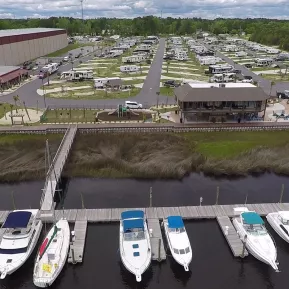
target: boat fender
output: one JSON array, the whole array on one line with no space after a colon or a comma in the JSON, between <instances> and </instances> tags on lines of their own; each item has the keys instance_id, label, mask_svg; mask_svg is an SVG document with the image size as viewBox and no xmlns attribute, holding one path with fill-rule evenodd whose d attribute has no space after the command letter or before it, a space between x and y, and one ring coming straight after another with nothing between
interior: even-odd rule
<instances>
[{"instance_id":1,"label":"boat fender","mask_svg":"<svg viewBox=\"0 0 289 289\"><path fill-rule=\"evenodd\" d=\"M184 266L185 271L189 271L188 265L186 263Z\"/></svg>"},{"instance_id":2,"label":"boat fender","mask_svg":"<svg viewBox=\"0 0 289 289\"><path fill-rule=\"evenodd\" d=\"M0 279L5 279L5 278L7 274L6 270L4 270L1 274Z\"/></svg>"}]
</instances>

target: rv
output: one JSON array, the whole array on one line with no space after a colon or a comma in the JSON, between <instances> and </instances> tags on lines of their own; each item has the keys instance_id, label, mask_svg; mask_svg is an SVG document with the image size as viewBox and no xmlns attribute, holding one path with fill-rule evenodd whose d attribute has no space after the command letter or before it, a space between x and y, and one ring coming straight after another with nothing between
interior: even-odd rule
<instances>
[{"instance_id":1,"label":"rv","mask_svg":"<svg viewBox=\"0 0 289 289\"><path fill-rule=\"evenodd\" d=\"M218 65L210 65L209 68L209 73L212 74L228 73L232 71L233 70L233 66L226 64L222 64Z\"/></svg>"},{"instance_id":2,"label":"rv","mask_svg":"<svg viewBox=\"0 0 289 289\"><path fill-rule=\"evenodd\" d=\"M88 80L93 79L93 71L91 70L69 70L71 71L63 72L61 75L60 79L64 79L70 81L77 81Z\"/></svg>"},{"instance_id":3,"label":"rv","mask_svg":"<svg viewBox=\"0 0 289 289\"><path fill-rule=\"evenodd\" d=\"M278 54L280 51L277 49L271 48L267 48L267 51L265 51L269 54Z\"/></svg>"},{"instance_id":4,"label":"rv","mask_svg":"<svg viewBox=\"0 0 289 289\"><path fill-rule=\"evenodd\" d=\"M145 60L147 58L143 55L145 54L138 54L136 55L129 56L125 57L122 57L122 62L125 63L138 63Z\"/></svg>"},{"instance_id":5,"label":"rv","mask_svg":"<svg viewBox=\"0 0 289 289\"><path fill-rule=\"evenodd\" d=\"M267 58L269 59L260 59L258 58L254 61L256 62L256 66L262 67L264 66L268 66L272 64L273 63L273 59Z\"/></svg>"},{"instance_id":6,"label":"rv","mask_svg":"<svg viewBox=\"0 0 289 289\"><path fill-rule=\"evenodd\" d=\"M50 75L54 73L58 70L59 66L59 64L57 63L52 63L48 64L42 67L40 71L40 74L46 74Z\"/></svg>"},{"instance_id":7,"label":"rv","mask_svg":"<svg viewBox=\"0 0 289 289\"><path fill-rule=\"evenodd\" d=\"M140 70L140 67L136 65L127 65L123 66L120 66L120 71L124 73L137 72Z\"/></svg>"},{"instance_id":8,"label":"rv","mask_svg":"<svg viewBox=\"0 0 289 289\"><path fill-rule=\"evenodd\" d=\"M100 78L94 79L94 87L97 88L104 88L104 87L107 83L109 81L116 80L120 80L120 78L118 77L112 77L110 78Z\"/></svg>"},{"instance_id":9,"label":"rv","mask_svg":"<svg viewBox=\"0 0 289 289\"><path fill-rule=\"evenodd\" d=\"M234 82L236 77L236 74L234 73L225 73L221 74L214 74L212 78L210 80L213 82L221 83Z\"/></svg>"},{"instance_id":10,"label":"rv","mask_svg":"<svg viewBox=\"0 0 289 289\"><path fill-rule=\"evenodd\" d=\"M241 51L237 52L235 54L236 57L243 57L247 56L247 52Z\"/></svg>"}]
</instances>

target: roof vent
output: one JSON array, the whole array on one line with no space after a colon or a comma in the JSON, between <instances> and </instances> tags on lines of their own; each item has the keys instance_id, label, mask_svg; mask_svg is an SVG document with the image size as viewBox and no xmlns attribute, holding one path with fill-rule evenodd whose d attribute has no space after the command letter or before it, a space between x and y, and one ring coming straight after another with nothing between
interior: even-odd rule
<instances>
[{"instance_id":1,"label":"roof vent","mask_svg":"<svg viewBox=\"0 0 289 289\"><path fill-rule=\"evenodd\" d=\"M221 83L220 82L219 87L222 88L226 87L225 83Z\"/></svg>"}]
</instances>

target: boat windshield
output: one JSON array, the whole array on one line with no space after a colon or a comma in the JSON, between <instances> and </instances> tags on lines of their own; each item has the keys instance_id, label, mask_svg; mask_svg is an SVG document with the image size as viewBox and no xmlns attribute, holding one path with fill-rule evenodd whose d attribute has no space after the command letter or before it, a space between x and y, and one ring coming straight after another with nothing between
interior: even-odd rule
<instances>
[{"instance_id":1,"label":"boat windshield","mask_svg":"<svg viewBox=\"0 0 289 289\"><path fill-rule=\"evenodd\" d=\"M183 227L181 228L169 228L169 232L172 233L176 233L176 234L185 232L185 228Z\"/></svg>"},{"instance_id":2,"label":"boat windshield","mask_svg":"<svg viewBox=\"0 0 289 289\"><path fill-rule=\"evenodd\" d=\"M136 228L128 230L124 233L124 240L127 241L132 241L141 240L145 238L144 231L141 229Z\"/></svg>"},{"instance_id":3,"label":"boat windshield","mask_svg":"<svg viewBox=\"0 0 289 289\"><path fill-rule=\"evenodd\" d=\"M180 255L186 254L190 252L190 248L188 247L184 249L179 249L173 248L174 253L177 254L182 254Z\"/></svg>"},{"instance_id":4,"label":"boat windshield","mask_svg":"<svg viewBox=\"0 0 289 289\"><path fill-rule=\"evenodd\" d=\"M0 254L19 254L24 253L26 252L28 247L23 247L25 248L18 248L8 249L4 249L0 248Z\"/></svg>"},{"instance_id":5,"label":"boat windshield","mask_svg":"<svg viewBox=\"0 0 289 289\"><path fill-rule=\"evenodd\" d=\"M263 225L259 224L253 224L255 225L250 224L252 225L245 225L245 229L249 234L254 235L264 235L268 234L266 229Z\"/></svg>"}]
</instances>

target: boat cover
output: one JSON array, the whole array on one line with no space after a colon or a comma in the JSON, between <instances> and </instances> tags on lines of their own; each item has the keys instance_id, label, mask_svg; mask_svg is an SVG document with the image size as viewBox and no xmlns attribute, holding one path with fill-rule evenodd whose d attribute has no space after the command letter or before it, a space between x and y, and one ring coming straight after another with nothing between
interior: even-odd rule
<instances>
[{"instance_id":1,"label":"boat cover","mask_svg":"<svg viewBox=\"0 0 289 289\"><path fill-rule=\"evenodd\" d=\"M132 210L130 211L126 211L122 213L121 212L121 216L122 220L129 219L138 218L142 218L143 220L144 216L144 212L140 210Z\"/></svg>"},{"instance_id":2,"label":"boat cover","mask_svg":"<svg viewBox=\"0 0 289 289\"><path fill-rule=\"evenodd\" d=\"M255 212L246 212L242 213L243 222L246 224L251 225L257 224L256 225L260 224L264 224L264 222L260 216Z\"/></svg>"},{"instance_id":3,"label":"boat cover","mask_svg":"<svg viewBox=\"0 0 289 289\"><path fill-rule=\"evenodd\" d=\"M142 229L144 230L144 223L143 219L132 219L128 220L124 220L123 223L123 228L124 232L127 232L128 230L137 229L135 228Z\"/></svg>"},{"instance_id":4,"label":"boat cover","mask_svg":"<svg viewBox=\"0 0 289 289\"><path fill-rule=\"evenodd\" d=\"M31 212L27 211L18 211L14 212L11 212L8 216L2 228L26 228L32 214Z\"/></svg>"},{"instance_id":5,"label":"boat cover","mask_svg":"<svg viewBox=\"0 0 289 289\"><path fill-rule=\"evenodd\" d=\"M167 218L168 222L168 226L171 230L172 229L184 228L184 224L181 216L170 216Z\"/></svg>"}]
</instances>

